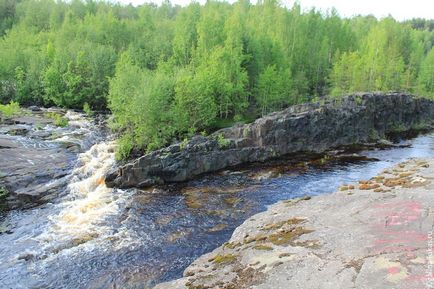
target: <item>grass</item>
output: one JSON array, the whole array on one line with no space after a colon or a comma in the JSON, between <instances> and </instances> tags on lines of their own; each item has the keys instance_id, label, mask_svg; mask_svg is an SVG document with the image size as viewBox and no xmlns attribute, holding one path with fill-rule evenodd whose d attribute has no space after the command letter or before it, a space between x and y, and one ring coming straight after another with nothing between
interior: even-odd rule
<instances>
[{"instance_id":1,"label":"grass","mask_svg":"<svg viewBox=\"0 0 434 289\"><path fill-rule=\"evenodd\" d=\"M18 115L21 113L21 109L19 103L17 102L12 101L8 104L4 105L0 104L0 113L7 118L14 117L12 116Z\"/></svg>"}]
</instances>

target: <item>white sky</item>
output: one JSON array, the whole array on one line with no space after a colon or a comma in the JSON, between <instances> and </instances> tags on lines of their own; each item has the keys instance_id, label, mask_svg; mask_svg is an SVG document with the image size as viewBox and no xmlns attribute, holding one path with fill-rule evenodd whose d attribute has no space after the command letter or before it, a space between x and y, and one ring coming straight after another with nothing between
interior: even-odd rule
<instances>
[{"instance_id":1,"label":"white sky","mask_svg":"<svg viewBox=\"0 0 434 289\"><path fill-rule=\"evenodd\" d=\"M303 9L307 9L313 6L324 11L332 7L336 8L341 16L348 17L358 14L365 15L372 14L379 18L391 15L398 20L402 20L414 18L421 18L434 19L434 0L300 0L298 1ZM147 2L153 2L158 4L162 2L162 0L113 0L126 4L132 3L134 5L138 5ZM174 4L185 5L191 2L189 0L170 0ZM281 2L287 6L292 7L294 0L281 0ZM200 3L204 3L207 0L199 0ZM251 0L251 3L256 3L256 0ZM229 2L234 2L233 0L229 0Z\"/></svg>"}]
</instances>

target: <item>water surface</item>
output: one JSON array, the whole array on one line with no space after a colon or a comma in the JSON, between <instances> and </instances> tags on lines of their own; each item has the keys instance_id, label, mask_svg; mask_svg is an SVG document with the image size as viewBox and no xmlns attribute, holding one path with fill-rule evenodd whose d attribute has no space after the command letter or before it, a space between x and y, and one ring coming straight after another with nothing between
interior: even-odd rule
<instances>
[{"instance_id":1,"label":"water surface","mask_svg":"<svg viewBox=\"0 0 434 289\"><path fill-rule=\"evenodd\" d=\"M103 182L103 175L114 163L114 144L110 141L97 143L79 156L75 169L71 172L69 184L64 193L51 203L24 211L12 211L1 218L0 251L0 288L148 288L159 282L181 277L183 270L197 257L212 250L229 239L234 229L250 216L266 209L267 205L286 199L334 192L342 184L370 178L388 167L412 157L433 157L434 133L412 139L411 147L364 151L359 154L379 161L347 159L335 160L331 159L311 160L301 157L290 157L282 160L225 171L197 179L184 184L151 189L146 191L108 189Z\"/></svg>"}]
</instances>

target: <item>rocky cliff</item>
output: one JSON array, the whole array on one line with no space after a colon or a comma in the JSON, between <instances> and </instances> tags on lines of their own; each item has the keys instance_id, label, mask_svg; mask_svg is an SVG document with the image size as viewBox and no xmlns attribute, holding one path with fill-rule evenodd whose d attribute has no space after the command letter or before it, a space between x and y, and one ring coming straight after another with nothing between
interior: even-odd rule
<instances>
[{"instance_id":1,"label":"rocky cliff","mask_svg":"<svg viewBox=\"0 0 434 289\"><path fill-rule=\"evenodd\" d=\"M367 93L347 96L341 99L333 99L289 107L285 110L268 115L250 124L238 125L218 131L207 137L196 136L184 145L179 143L145 155L127 164L114 169L106 175L106 184L111 187L144 187L162 183L184 181L204 173L213 172L228 167L250 162L259 162L296 152L322 152L329 149L341 146L364 143L376 140L392 133L431 127L434 114L434 101L401 93Z\"/></svg>"}]
</instances>

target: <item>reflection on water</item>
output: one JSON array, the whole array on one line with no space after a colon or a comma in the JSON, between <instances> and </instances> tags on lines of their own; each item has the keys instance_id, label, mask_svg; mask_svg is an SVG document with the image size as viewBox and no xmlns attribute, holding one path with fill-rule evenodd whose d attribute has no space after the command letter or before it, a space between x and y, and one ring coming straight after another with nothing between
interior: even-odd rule
<instances>
[{"instance_id":1,"label":"reflection on water","mask_svg":"<svg viewBox=\"0 0 434 289\"><path fill-rule=\"evenodd\" d=\"M310 162L306 159L291 159L235 170L229 170L179 185L145 191L131 190L115 190L105 187L102 176L114 164L113 143L109 142L97 144L81 155L68 188L69 193L54 203L30 210L11 212L2 222L6 233L0 234L0 288L148 288L158 281L179 277L185 267L201 254L208 252L229 238L233 230L252 214L265 210L267 205L286 199L307 195L314 195L334 192L341 184L371 177L387 167L411 157L426 157L433 156L434 134L414 138L411 147L361 152L367 157L380 159L377 161L357 161L325 159Z\"/></svg>"}]
</instances>

